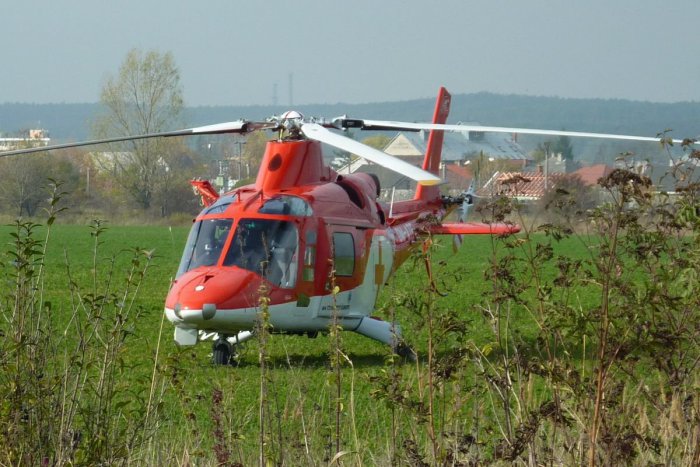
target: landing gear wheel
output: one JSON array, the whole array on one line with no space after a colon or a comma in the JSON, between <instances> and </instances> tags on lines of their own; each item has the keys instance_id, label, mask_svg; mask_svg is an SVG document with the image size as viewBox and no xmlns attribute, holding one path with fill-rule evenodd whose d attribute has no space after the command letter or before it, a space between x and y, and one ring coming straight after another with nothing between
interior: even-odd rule
<instances>
[{"instance_id":1,"label":"landing gear wheel","mask_svg":"<svg viewBox=\"0 0 700 467\"><path fill-rule=\"evenodd\" d=\"M394 349L394 353L407 361L414 362L417 360L417 355L411 347L402 341L396 345Z\"/></svg>"},{"instance_id":2,"label":"landing gear wheel","mask_svg":"<svg viewBox=\"0 0 700 467\"><path fill-rule=\"evenodd\" d=\"M213 342L212 351L212 363L216 365L238 365L237 355L232 345L224 338L220 338Z\"/></svg>"}]
</instances>

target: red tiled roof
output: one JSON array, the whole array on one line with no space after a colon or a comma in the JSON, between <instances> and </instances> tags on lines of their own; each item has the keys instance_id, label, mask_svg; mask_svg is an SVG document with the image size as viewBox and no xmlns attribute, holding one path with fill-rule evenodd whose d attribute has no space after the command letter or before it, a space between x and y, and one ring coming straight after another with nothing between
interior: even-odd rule
<instances>
[{"instance_id":1,"label":"red tiled roof","mask_svg":"<svg viewBox=\"0 0 700 467\"><path fill-rule=\"evenodd\" d=\"M604 164L599 164L591 166L583 167L573 172L572 175L578 176L582 181L582 182L588 186L596 185L598 180L608 175L612 172L613 168Z\"/></svg>"},{"instance_id":2,"label":"red tiled roof","mask_svg":"<svg viewBox=\"0 0 700 467\"><path fill-rule=\"evenodd\" d=\"M471 170L465 167L459 165L451 164L447 164L446 167L447 170L463 178L470 179L473 177Z\"/></svg>"},{"instance_id":3,"label":"red tiled roof","mask_svg":"<svg viewBox=\"0 0 700 467\"><path fill-rule=\"evenodd\" d=\"M535 172L500 172L495 174L484 186L477 191L477 195L486 197L496 195L503 195L516 198L525 199L540 199L548 189L549 191L568 175L559 173L553 173L546 175ZM545 185L548 187L545 191Z\"/></svg>"},{"instance_id":4,"label":"red tiled roof","mask_svg":"<svg viewBox=\"0 0 700 467\"><path fill-rule=\"evenodd\" d=\"M447 183L452 190L465 190L470 186L473 176L471 169L466 167L454 164L445 164L446 169L444 175Z\"/></svg>"}]
</instances>

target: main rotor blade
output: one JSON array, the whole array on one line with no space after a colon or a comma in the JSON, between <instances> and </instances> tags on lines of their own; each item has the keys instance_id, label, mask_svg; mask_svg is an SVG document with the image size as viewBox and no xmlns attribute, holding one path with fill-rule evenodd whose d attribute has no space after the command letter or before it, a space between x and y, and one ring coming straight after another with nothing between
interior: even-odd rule
<instances>
[{"instance_id":1,"label":"main rotor blade","mask_svg":"<svg viewBox=\"0 0 700 467\"><path fill-rule=\"evenodd\" d=\"M318 124L312 123L307 123L302 125L301 130L308 138L322 142L357 155L377 164L392 170L414 180L423 185L436 185L443 181L437 176L383 152L361 143L346 137L330 131Z\"/></svg>"},{"instance_id":2,"label":"main rotor blade","mask_svg":"<svg viewBox=\"0 0 700 467\"><path fill-rule=\"evenodd\" d=\"M390 129L410 131L429 130L439 130L457 132L463 132L472 131L481 132L512 133L536 135L580 137L606 139L639 141L658 142L664 141L676 144L681 144L685 140L677 139L671 139L656 137L647 137L630 135L584 132L548 130L544 129L513 128L463 124L456 125L448 124L412 123L404 122L369 120L348 120L350 123L349 127L360 127L366 130L385 130ZM343 122L341 119L340 123L342 126Z\"/></svg>"},{"instance_id":3,"label":"main rotor blade","mask_svg":"<svg viewBox=\"0 0 700 467\"><path fill-rule=\"evenodd\" d=\"M241 120L167 132L151 133L139 135L115 137L93 140L30 148L7 151L0 151L0 157L23 154L33 153L52 150L104 144L126 141L151 138L195 135L212 134L237 133L245 133L262 129L269 129L276 128L279 124L270 122L251 122Z\"/></svg>"}]
</instances>

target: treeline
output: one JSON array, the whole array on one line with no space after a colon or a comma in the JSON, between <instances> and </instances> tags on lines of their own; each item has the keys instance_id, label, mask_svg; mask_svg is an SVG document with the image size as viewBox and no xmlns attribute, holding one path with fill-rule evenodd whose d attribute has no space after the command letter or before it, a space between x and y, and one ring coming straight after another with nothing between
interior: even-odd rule
<instances>
[{"instance_id":1,"label":"treeline","mask_svg":"<svg viewBox=\"0 0 700 467\"><path fill-rule=\"evenodd\" d=\"M14 218L34 218L43 216L45 211L51 208L47 194L50 186L58 183L62 196L61 209L66 208L61 220L65 222L87 223L95 219L109 219L116 223L129 223L188 222L199 209L199 200L193 194L188 181L198 173L209 173L209 165L189 149L183 148L156 167L156 171L145 177L144 167L133 166L115 177L115 171L106 164L104 153L91 153L86 150L67 150L48 154L42 153L19 157L0 158L0 219L5 223Z\"/></svg>"},{"instance_id":2,"label":"treeline","mask_svg":"<svg viewBox=\"0 0 700 467\"><path fill-rule=\"evenodd\" d=\"M700 134L700 102L659 103L608 99L571 99L551 97L475 93L453 95L450 122L477 122L488 125L532 127L616 133L627 133L651 136L670 128L677 137L693 137ZM40 104L0 103L0 133L12 133L23 129L41 127L47 129L55 140L82 140L90 137L91 123L100 110L100 105L95 103L73 104ZM333 117L345 114L356 117L413 121L424 121L432 116L434 96L406 101L357 104L329 104L295 105L295 109L307 115ZM240 118L260 119L289 110L286 105L262 106L202 106L185 108L182 125L193 126L233 120Z\"/></svg>"},{"instance_id":3,"label":"treeline","mask_svg":"<svg viewBox=\"0 0 700 467\"><path fill-rule=\"evenodd\" d=\"M36 216L46 205L45 186L49 178L61 183L68 196L71 214L81 220L107 217L114 220L158 221L171 218L190 219L199 209L197 197L193 196L188 181L194 178L214 180L231 187L233 183L251 182L255 176L268 134L256 133L245 138L224 135L195 137L172 144L154 142L58 151L46 155L0 158L0 214L9 217ZM617 100L592 100L480 94L454 95L450 120L454 122L479 122L483 124L649 135L654 135L671 127L673 137L692 137L699 133L700 103L663 104ZM106 107L102 104L0 104L0 131L11 137L25 129L40 127L49 130L53 143L92 139L100 123L104 124ZM432 113L433 97L393 103L305 105L296 107L304 114L331 117L344 114L377 119L414 121L427 120ZM234 120L239 118L262 119L285 110L270 106L226 107L183 107L157 131ZM578 140L573 142L575 160L611 164L617 154L633 150L640 158L668 166L668 154L655 145ZM527 151L535 149L540 140L532 137L519 139ZM129 130L128 134L152 132L153 128L146 130Z\"/></svg>"}]
</instances>

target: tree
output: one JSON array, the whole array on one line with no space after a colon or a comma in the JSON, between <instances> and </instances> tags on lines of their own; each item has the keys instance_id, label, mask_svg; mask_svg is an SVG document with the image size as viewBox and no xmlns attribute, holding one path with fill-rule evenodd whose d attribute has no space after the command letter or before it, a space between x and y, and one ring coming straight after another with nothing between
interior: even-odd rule
<instances>
[{"instance_id":1,"label":"tree","mask_svg":"<svg viewBox=\"0 0 700 467\"><path fill-rule=\"evenodd\" d=\"M573 149L570 138L567 136L559 136L554 142L551 147L551 154L561 154L563 159L569 161L573 161L574 157L573 153Z\"/></svg>"},{"instance_id":2,"label":"tree","mask_svg":"<svg viewBox=\"0 0 700 467\"><path fill-rule=\"evenodd\" d=\"M14 215L21 217L24 215L33 216L46 196L46 191L43 189L52 173L50 163L45 154L4 158L0 162L0 172L2 180L0 184L0 200L6 209Z\"/></svg>"},{"instance_id":3,"label":"tree","mask_svg":"<svg viewBox=\"0 0 700 467\"><path fill-rule=\"evenodd\" d=\"M362 143L369 146L379 150L383 150L391 141L391 138L385 135L380 134L376 135L370 136L362 140Z\"/></svg>"},{"instance_id":4,"label":"tree","mask_svg":"<svg viewBox=\"0 0 700 467\"><path fill-rule=\"evenodd\" d=\"M171 53L162 54L155 51L143 52L133 48L127 55L116 77L108 77L101 93L101 103L104 107L104 113L97 118L94 129L97 138L103 138L161 132L181 126L180 117L184 106L178 70ZM145 210L150 208L160 189L161 181L168 178L168 171L177 170L173 154L177 152L177 141L157 137L157 139L134 140L110 146L110 153L104 154L98 159L100 164L126 192L137 205Z\"/></svg>"},{"instance_id":5,"label":"tree","mask_svg":"<svg viewBox=\"0 0 700 467\"><path fill-rule=\"evenodd\" d=\"M349 169L350 171L352 162L358 159L358 156L350 153L344 150L335 148L330 157L330 167L339 172L344 171L349 174ZM344 136L351 139L356 140L356 135L352 131L348 130L349 131L344 132Z\"/></svg>"},{"instance_id":6,"label":"tree","mask_svg":"<svg viewBox=\"0 0 700 467\"><path fill-rule=\"evenodd\" d=\"M50 178L61 185L63 191L73 194L79 191L80 173L79 165L73 159L79 151L70 150L65 153L59 152L50 154L44 153L10 157L0 159L0 206L4 211L18 217L27 216L31 217L35 215L38 209L45 206L47 197L46 188L49 184ZM18 149L28 148L36 146L36 142L30 135L30 130L19 132L26 140L18 144Z\"/></svg>"},{"instance_id":7,"label":"tree","mask_svg":"<svg viewBox=\"0 0 700 467\"><path fill-rule=\"evenodd\" d=\"M173 149L167 161L167 165L158 180L154 185L154 200L159 208L159 214L164 217L177 212L185 212L190 213L198 211L200 198L193 195L192 188L188 181L201 175L203 168L202 158L181 141Z\"/></svg>"},{"instance_id":8,"label":"tree","mask_svg":"<svg viewBox=\"0 0 700 467\"><path fill-rule=\"evenodd\" d=\"M539 143L530 153L530 155L535 162L538 163L543 162L546 158L550 150L551 144L551 140L546 142L550 147L546 147L544 143Z\"/></svg>"},{"instance_id":9,"label":"tree","mask_svg":"<svg viewBox=\"0 0 700 467\"><path fill-rule=\"evenodd\" d=\"M330 162L330 165L334 170L345 173L349 173L352 168L353 163L361 157L343 150L337 149L333 151L333 156ZM391 142L391 138L387 136L379 134L365 138L361 142L366 145L381 151ZM351 139L355 139L355 135L351 132L348 132L344 135Z\"/></svg>"},{"instance_id":10,"label":"tree","mask_svg":"<svg viewBox=\"0 0 700 467\"><path fill-rule=\"evenodd\" d=\"M593 209L598 203L599 192L592 187L585 184L579 176L575 175L569 175L558 180L555 187L549 188L542 198L537 202L537 208L543 216L545 222L560 223L566 220L569 222L578 222L585 219L589 210Z\"/></svg>"},{"instance_id":11,"label":"tree","mask_svg":"<svg viewBox=\"0 0 700 467\"><path fill-rule=\"evenodd\" d=\"M573 149L570 138L566 136L559 136L555 141L549 140L542 143L539 143L535 149L529 155L537 162L541 162L558 154L561 154L562 158L567 161L573 162L574 158Z\"/></svg>"},{"instance_id":12,"label":"tree","mask_svg":"<svg viewBox=\"0 0 700 467\"><path fill-rule=\"evenodd\" d=\"M513 161L502 159L497 159L481 151L474 153L467 155L467 160L470 165L474 175L476 182L475 186L477 189L483 187L493 176L497 172L510 171L515 169Z\"/></svg>"},{"instance_id":13,"label":"tree","mask_svg":"<svg viewBox=\"0 0 700 467\"><path fill-rule=\"evenodd\" d=\"M266 132L258 131L248 135L245 143L242 149L242 162L246 168L246 171L242 171L243 179L247 177L249 172L251 177L255 177L259 169L260 164L264 155L265 149L269 138ZM240 149L236 149L236 153L237 155Z\"/></svg>"}]
</instances>

